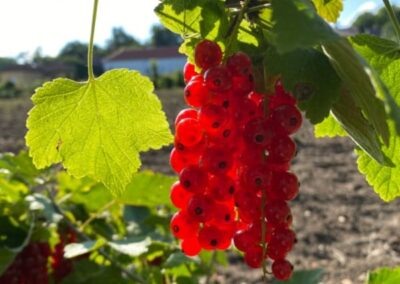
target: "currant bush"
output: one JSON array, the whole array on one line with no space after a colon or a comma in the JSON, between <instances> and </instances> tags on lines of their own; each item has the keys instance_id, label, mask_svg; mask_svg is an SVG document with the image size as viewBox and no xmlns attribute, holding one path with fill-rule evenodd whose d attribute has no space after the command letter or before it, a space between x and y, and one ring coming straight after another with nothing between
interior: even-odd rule
<instances>
[{"instance_id":1,"label":"currant bush","mask_svg":"<svg viewBox=\"0 0 400 284\"><path fill-rule=\"evenodd\" d=\"M178 115L175 122L175 146L171 153L170 163L172 167L180 176L179 181L171 187L171 200L180 211L171 219L171 229L176 238L181 240L182 251L189 256L195 256L202 250L224 250L230 247L232 240L237 249L243 252L246 264L252 268L260 268L267 259L272 259L272 271L276 278L283 280L290 278L294 267L285 259L297 240L295 234L291 229L292 215L288 202L297 196L299 189L297 176L289 171L290 163L296 152L296 145L290 136L298 130L302 123L302 116L296 105L296 99L285 91L280 81L276 81L274 94L258 94L254 89L253 70L251 60L244 52L235 53L222 62L222 52L217 43L205 40L198 44L195 50L195 64L202 70L198 74L194 65L187 63L184 69L184 77L187 85L184 91L184 99L190 108L182 110Z\"/></svg>"}]
</instances>

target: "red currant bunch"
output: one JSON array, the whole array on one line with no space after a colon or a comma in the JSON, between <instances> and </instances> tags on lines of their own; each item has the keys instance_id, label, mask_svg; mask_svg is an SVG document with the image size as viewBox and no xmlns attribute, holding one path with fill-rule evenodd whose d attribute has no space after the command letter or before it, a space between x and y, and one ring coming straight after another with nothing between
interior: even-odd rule
<instances>
[{"instance_id":1,"label":"red currant bunch","mask_svg":"<svg viewBox=\"0 0 400 284\"><path fill-rule=\"evenodd\" d=\"M251 59L244 53L238 52L230 56L222 64L222 52L217 43L205 40L197 45L195 51L195 62L202 72L197 73L194 65L187 63L184 69L184 78L187 83L184 93L184 98L189 107L178 114L175 123L175 144L170 157L170 163L174 171L179 174L179 180L171 187L171 201L180 210L171 219L171 229L176 238L181 239L181 248L186 255L195 256L202 250L225 250L231 246L232 240L237 249L244 253L244 259L248 266L258 269L268 258L273 260L272 271L276 278L283 280L290 278L294 267L285 259L296 240L295 233L291 230L292 216L288 202L297 196L299 188L297 177L289 171L290 163L296 152L296 145L290 136L298 130L302 123L302 116L296 105L296 99L286 91L278 80L273 94L262 94L255 92Z\"/></svg>"},{"instance_id":2,"label":"red currant bunch","mask_svg":"<svg viewBox=\"0 0 400 284\"><path fill-rule=\"evenodd\" d=\"M38 242L31 242L17 255L13 262L4 273L0 278L0 283L15 284L45 284L49 283L47 263L49 257L51 252L48 243Z\"/></svg>"},{"instance_id":3,"label":"red currant bunch","mask_svg":"<svg viewBox=\"0 0 400 284\"><path fill-rule=\"evenodd\" d=\"M70 229L66 229L65 232L59 231L60 241L57 243L51 256L51 265L53 272L53 276L56 283L61 283L62 280L73 271L73 264L72 260L64 258L64 248L66 244L73 243L77 241L77 237L75 232Z\"/></svg>"}]
</instances>

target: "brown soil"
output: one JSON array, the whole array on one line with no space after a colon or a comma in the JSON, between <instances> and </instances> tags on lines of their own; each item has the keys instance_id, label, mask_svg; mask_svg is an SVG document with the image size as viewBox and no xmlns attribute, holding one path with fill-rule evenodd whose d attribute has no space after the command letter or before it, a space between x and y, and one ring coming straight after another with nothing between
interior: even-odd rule
<instances>
[{"instance_id":1,"label":"brown soil","mask_svg":"<svg viewBox=\"0 0 400 284\"><path fill-rule=\"evenodd\" d=\"M367 271L382 266L394 266L400 263L400 200L385 204L365 182L363 176L358 173L352 142L348 139L314 139L312 127L306 123L296 138L298 145L298 154L293 163L293 170L298 176L301 182L301 193L291 204L294 215L294 228L298 236L298 243L289 257L298 269L324 268L325 272L324 284L339 284L364 283ZM12 101L0 100L0 152L9 151L17 151L23 147L24 140L26 112L31 106L26 98ZM260 270L249 270L241 261L239 256L230 255L231 265L219 268L215 279L222 283L262 283ZM171 148L165 148L160 151L153 151L142 155L144 167L169 174L173 174L168 166L168 153ZM163 103L170 123L183 106L180 90L158 92Z\"/></svg>"}]
</instances>

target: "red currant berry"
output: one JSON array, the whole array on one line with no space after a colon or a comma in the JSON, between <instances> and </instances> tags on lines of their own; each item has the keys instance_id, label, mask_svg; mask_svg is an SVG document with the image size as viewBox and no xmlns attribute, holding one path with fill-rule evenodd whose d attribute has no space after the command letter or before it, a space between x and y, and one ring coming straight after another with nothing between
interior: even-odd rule
<instances>
[{"instance_id":1,"label":"red currant berry","mask_svg":"<svg viewBox=\"0 0 400 284\"><path fill-rule=\"evenodd\" d=\"M172 185L170 193L170 198L175 207L180 208L182 208L181 209L185 207L192 196L193 195L182 187L179 181L177 182L176 182Z\"/></svg>"},{"instance_id":2,"label":"red currant berry","mask_svg":"<svg viewBox=\"0 0 400 284\"><path fill-rule=\"evenodd\" d=\"M216 208L213 206L215 205L213 201L210 197L203 195L197 194L192 197L189 201L187 205L187 211L191 219L197 222L205 222L209 221L214 217Z\"/></svg>"},{"instance_id":3,"label":"red currant berry","mask_svg":"<svg viewBox=\"0 0 400 284\"><path fill-rule=\"evenodd\" d=\"M185 168L180 172L180 176L179 180L182 187L188 191L192 193L201 193L205 190L207 183L207 178L208 180L207 173L203 170L201 169L197 166L192 165Z\"/></svg>"},{"instance_id":4,"label":"red currant berry","mask_svg":"<svg viewBox=\"0 0 400 284\"><path fill-rule=\"evenodd\" d=\"M293 266L289 261L285 260L277 260L273 262L272 267L272 272L276 279L284 281L290 279L292 275L293 271Z\"/></svg>"},{"instance_id":5,"label":"red currant berry","mask_svg":"<svg viewBox=\"0 0 400 284\"><path fill-rule=\"evenodd\" d=\"M194 119L190 118L187 118L182 120L177 124L176 129L176 138L184 145L188 147L189 147L193 146L197 144L202 140L203 136L202 130L200 125L198 121Z\"/></svg>"},{"instance_id":6,"label":"red currant berry","mask_svg":"<svg viewBox=\"0 0 400 284\"><path fill-rule=\"evenodd\" d=\"M199 74L195 71L195 66L189 62L188 61L185 65L183 70L184 78L185 83L187 83L195 76Z\"/></svg>"},{"instance_id":7,"label":"red currant berry","mask_svg":"<svg viewBox=\"0 0 400 284\"><path fill-rule=\"evenodd\" d=\"M207 104L202 107L199 112L199 120L204 129L207 133L210 133L218 131L222 129L223 127L227 122L227 115L226 111L223 107L216 105L211 104Z\"/></svg>"},{"instance_id":8,"label":"red currant berry","mask_svg":"<svg viewBox=\"0 0 400 284\"><path fill-rule=\"evenodd\" d=\"M285 226L290 222L291 222L292 215L291 217L291 211L288 205L285 201L283 201L277 200L273 202L269 202L266 206L265 212L267 220L272 224L275 226Z\"/></svg>"},{"instance_id":9,"label":"red currant berry","mask_svg":"<svg viewBox=\"0 0 400 284\"><path fill-rule=\"evenodd\" d=\"M271 176L271 172L268 171L265 166L260 165L256 165L258 166L248 166L243 168L242 171L240 178L241 184L242 187L247 190L253 192L257 193L258 191L263 189L264 190L268 187L270 186Z\"/></svg>"},{"instance_id":10,"label":"red currant berry","mask_svg":"<svg viewBox=\"0 0 400 284\"><path fill-rule=\"evenodd\" d=\"M204 76L204 78L206 85L211 91L220 92L224 92L229 90L232 86L232 80L231 75L227 68L223 66L218 66L208 69Z\"/></svg>"},{"instance_id":11,"label":"red currant berry","mask_svg":"<svg viewBox=\"0 0 400 284\"><path fill-rule=\"evenodd\" d=\"M204 40L197 44L197 45L195 49L195 61L196 65L204 70L208 69L211 67L216 66L221 63L222 57L222 52L218 44L214 42L208 40Z\"/></svg>"},{"instance_id":12,"label":"red currant berry","mask_svg":"<svg viewBox=\"0 0 400 284\"><path fill-rule=\"evenodd\" d=\"M250 230L241 230L236 232L233 241L234 239L234 244L237 249L243 252L247 251L251 247L258 244L257 240Z\"/></svg>"},{"instance_id":13,"label":"red currant berry","mask_svg":"<svg viewBox=\"0 0 400 284\"><path fill-rule=\"evenodd\" d=\"M252 246L245 252L244 256L244 260L247 265L252 268L259 268L262 266L262 262L264 258L263 255L263 248L259 245L254 245L256 246Z\"/></svg>"},{"instance_id":14,"label":"red currant berry","mask_svg":"<svg viewBox=\"0 0 400 284\"><path fill-rule=\"evenodd\" d=\"M292 139L288 136L284 135L280 135L276 137L272 140L272 143L270 148L269 146L268 157L268 162L281 164L282 163L288 163L295 156L296 152L296 145Z\"/></svg>"},{"instance_id":15,"label":"red currant berry","mask_svg":"<svg viewBox=\"0 0 400 284\"><path fill-rule=\"evenodd\" d=\"M208 186L208 192L213 199L223 202L223 201L227 201L231 200L234 195L235 191L235 184L233 180L228 176L224 175L215 175L210 178Z\"/></svg>"},{"instance_id":16,"label":"red currant berry","mask_svg":"<svg viewBox=\"0 0 400 284\"><path fill-rule=\"evenodd\" d=\"M213 219L212 223L218 227L223 228L227 230L234 230L235 226L235 213L233 205L234 204L218 203L214 205L216 206L216 207L214 219Z\"/></svg>"},{"instance_id":17,"label":"red currant berry","mask_svg":"<svg viewBox=\"0 0 400 284\"><path fill-rule=\"evenodd\" d=\"M201 75L194 77L187 85L184 90L184 97L185 101L189 106L198 108L205 104L209 99L209 92L203 80Z\"/></svg>"},{"instance_id":18,"label":"red currant berry","mask_svg":"<svg viewBox=\"0 0 400 284\"><path fill-rule=\"evenodd\" d=\"M302 116L299 110L295 106L291 105L281 105L273 110L271 113L271 118L272 122L279 132L289 135L295 133L300 127L302 123Z\"/></svg>"},{"instance_id":19,"label":"red currant berry","mask_svg":"<svg viewBox=\"0 0 400 284\"><path fill-rule=\"evenodd\" d=\"M204 249L209 250L222 249L220 250L227 249L230 245L230 238L227 232L222 230L215 226L211 225L212 226L205 226L200 230L199 235L199 240L200 244Z\"/></svg>"},{"instance_id":20,"label":"red currant berry","mask_svg":"<svg viewBox=\"0 0 400 284\"><path fill-rule=\"evenodd\" d=\"M272 235L271 242L271 244L275 244L275 246L280 247L287 251L293 250L292 249L296 241L296 236L294 232L291 229L283 227L279 227L274 230L274 231Z\"/></svg>"},{"instance_id":21,"label":"red currant berry","mask_svg":"<svg viewBox=\"0 0 400 284\"><path fill-rule=\"evenodd\" d=\"M198 114L197 110L193 109L184 109L180 111L176 117L175 122L175 126L182 120L188 118L194 119L197 120L198 118Z\"/></svg>"},{"instance_id":22,"label":"red currant berry","mask_svg":"<svg viewBox=\"0 0 400 284\"><path fill-rule=\"evenodd\" d=\"M207 171L213 174L224 174L226 173L232 168L233 164L233 158L230 152L224 150L220 148L209 148L204 151L204 153L201 157L200 163L201 163L203 168Z\"/></svg>"},{"instance_id":23,"label":"red currant berry","mask_svg":"<svg viewBox=\"0 0 400 284\"><path fill-rule=\"evenodd\" d=\"M265 146L270 144L274 135L274 131L269 123L266 123L265 119L258 117L260 118L255 118L246 123L244 127L243 134L245 141L251 145L258 146Z\"/></svg>"},{"instance_id":24,"label":"red currant berry","mask_svg":"<svg viewBox=\"0 0 400 284\"><path fill-rule=\"evenodd\" d=\"M175 148L173 148L170 154L170 164L173 169L176 173L180 173L184 168L189 166L198 164L198 157L194 155L190 155L183 153L185 152L180 151Z\"/></svg>"},{"instance_id":25,"label":"red currant berry","mask_svg":"<svg viewBox=\"0 0 400 284\"><path fill-rule=\"evenodd\" d=\"M192 221L190 217L188 216L186 212L182 211L176 213L175 214L172 218L170 224L170 228L175 237L179 239L184 239L195 236L199 229L199 223Z\"/></svg>"},{"instance_id":26,"label":"red currant berry","mask_svg":"<svg viewBox=\"0 0 400 284\"><path fill-rule=\"evenodd\" d=\"M272 176L271 186L268 191L270 197L273 199L287 200L288 201L294 199L297 195L299 191L299 183L297 178L294 174L287 172L274 172Z\"/></svg>"},{"instance_id":27,"label":"red currant berry","mask_svg":"<svg viewBox=\"0 0 400 284\"><path fill-rule=\"evenodd\" d=\"M202 249L197 236L189 238L185 239L184 238L181 244L181 248L184 254L191 257L198 255L201 251L201 249Z\"/></svg>"},{"instance_id":28,"label":"red currant berry","mask_svg":"<svg viewBox=\"0 0 400 284\"><path fill-rule=\"evenodd\" d=\"M241 52L238 52L229 57L226 64L228 69L232 72L233 75L238 76L245 76L252 73L252 63L250 58L245 53Z\"/></svg>"}]
</instances>

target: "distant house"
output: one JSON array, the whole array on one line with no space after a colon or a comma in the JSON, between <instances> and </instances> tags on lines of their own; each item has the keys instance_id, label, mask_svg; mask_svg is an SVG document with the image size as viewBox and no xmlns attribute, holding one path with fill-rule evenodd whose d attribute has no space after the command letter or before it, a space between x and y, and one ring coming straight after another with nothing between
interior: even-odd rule
<instances>
[{"instance_id":1,"label":"distant house","mask_svg":"<svg viewBox=\"0 0 400 284\"><path fill-rule=\"evenodd\" d=\"M0 69L0 85L1 85L7 82L11 82L19 89L31 89L40 85L46 80L50 80L57 77L68 77L71 72L71 66L58 62L52 62L36 66L28 64L15 64L6 66Z\"/></svg>"},{"instance_id":2,"label":"distant house","mask_svg":"<svg viewBox=\"0 0 400 284\"><path fill-rule=\"evenodd\" d=\"M133 69L139 71L145 75L151 75L153 66L156 63L158 74L166 74L182 70L186 62L186 57L178 52L178 47L156 47L158 48L126 49L122 49L110 55L103 60L103 65L106 70L117 68L122 68Z\"/></svg>"},{"instance_id":3,"label":"distant house","mask_svg":"<svg viewBox=\"0 0 400 284\"><path fill-rule=\"evenodd\" d=\"M26 64L27 65L10 65L5 67L0 70L0 85L1 85L7 82L12 82L17 88L22 89L28 89L38 85L45 79L45 75L38 69Z\"/></svg>"}]
</instances>

